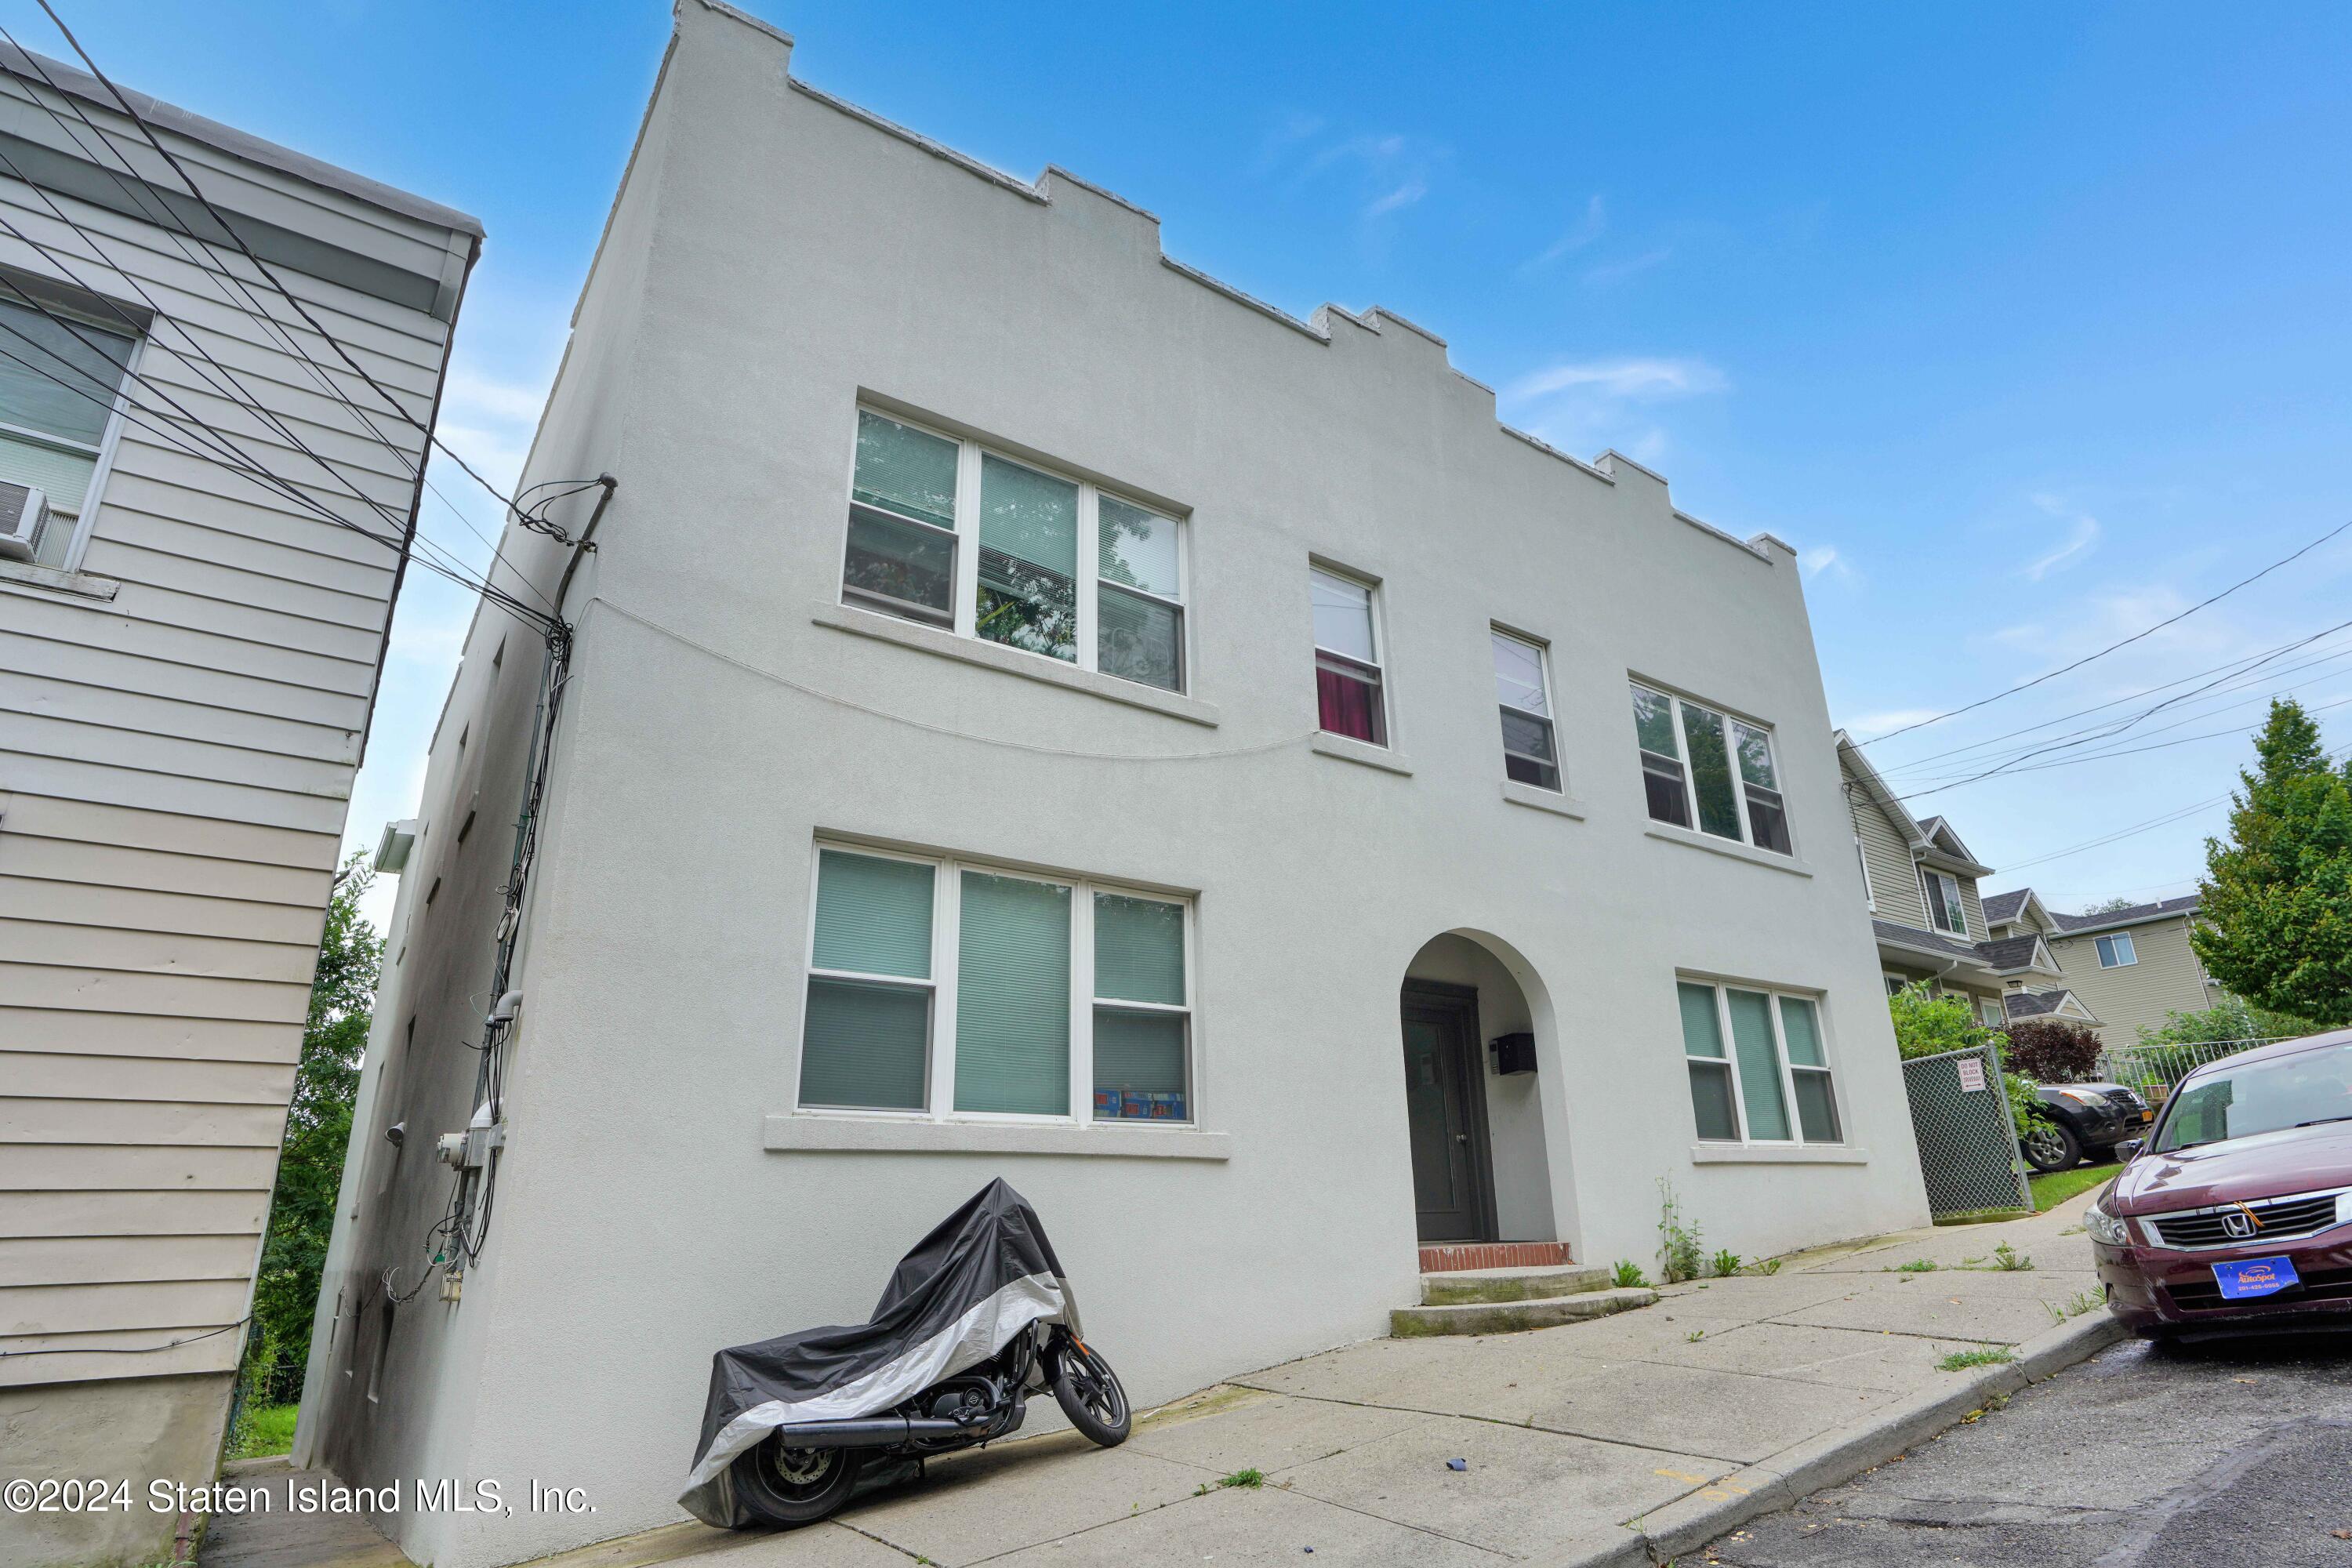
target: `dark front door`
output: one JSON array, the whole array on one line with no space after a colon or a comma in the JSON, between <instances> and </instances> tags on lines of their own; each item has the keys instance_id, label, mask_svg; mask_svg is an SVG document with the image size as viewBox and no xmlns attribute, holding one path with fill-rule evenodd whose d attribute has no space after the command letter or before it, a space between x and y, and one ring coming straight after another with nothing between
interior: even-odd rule
<instances>
[{"instance_id":1,"label":"dark front door","mask_svg":"<svg viewBox=\"0 0 2352 1568\"><path fill-rule=\"evenodd\" d=\"M1415 982L1405 986L1401 1005L1412 1162L1420 1242L1430 1244L1496 1239L1490 1168L1486 1143L1482 1064L1478 1056L1475 991Z\"/></svg>"}]
</instances>

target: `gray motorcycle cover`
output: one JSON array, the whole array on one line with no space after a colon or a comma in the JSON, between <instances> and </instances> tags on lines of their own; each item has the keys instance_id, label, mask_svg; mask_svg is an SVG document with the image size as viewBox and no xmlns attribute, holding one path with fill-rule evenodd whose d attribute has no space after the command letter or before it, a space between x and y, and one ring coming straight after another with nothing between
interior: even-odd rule
<instances>
[{"instance_id":1,"label":"gray motorcycle cover","mask_svg":"<svg viewBox=\"0 0 2352 1568\"><path fill-rule=\"evenodd\" d=\"M866 1323L818 1328L717 1352L695 1460L679 1501L689 1512L715 1527L739 1528L751 1521L733 1493L729 1466L773 1430L797 1422L858 1418L881 1413L937 1382L989 1359L1035 1321L1060 1322L1077 1331L1076 1308L1052 1246L1029 1202L999 1178L950 1215L900 1260Z\"/></svg>"}]
</instances>

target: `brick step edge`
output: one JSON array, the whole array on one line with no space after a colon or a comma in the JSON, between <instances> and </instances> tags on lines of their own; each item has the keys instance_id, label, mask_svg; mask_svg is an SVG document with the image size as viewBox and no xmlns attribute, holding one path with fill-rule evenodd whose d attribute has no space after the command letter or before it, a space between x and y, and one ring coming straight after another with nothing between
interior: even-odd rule
<instances>
[{"instance_id":1,"label":"brick step edge","mask_svg":"<svg viewBox=\"0 0 2352 1568\"><path fill-rule=\"evenodd\" d=\"M1449 1244L1419 1247L1420 1272L1428 1273L1501 1268L1538 1268L1568 1264L1573 1261L1567 1243L1552 1242Z\"/></svg>"}]
</instances>

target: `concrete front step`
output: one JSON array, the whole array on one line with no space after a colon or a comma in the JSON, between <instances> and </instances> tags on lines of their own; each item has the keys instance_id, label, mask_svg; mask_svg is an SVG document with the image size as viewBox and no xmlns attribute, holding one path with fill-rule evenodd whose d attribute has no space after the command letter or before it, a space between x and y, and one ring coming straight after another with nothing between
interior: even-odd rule
<instances>
[{"instance_id":1,"label":"concrete front step","mask_svg":"<svg viewBox=\"0 0 2352 1568\"><path fill-rule=\"evenodd\" d=\"M1610 1289L1500 1303L1481 1301L1395 1309L1391 1313L1391 1334L1396 1337L1506 1333L1561 1325L1653 1305L1658 1297L1651 1289Z\"/></svg>"},{"instance_id":2,"label":"concrete front step","mask_svg":"<svg viewBox=\"0 0 2352 1568\"><path fill-rule=\"evenodd\" d=\"M1507 1302L1563 1296L1602 1289L1610 1284L1612 1271L1602 1268L1566 1267L1535 1268L1515 1267L1423 1273L1420 1294L1423 1305L1448 1305L1478 1302Z\"/></svg>"}]
</instances>

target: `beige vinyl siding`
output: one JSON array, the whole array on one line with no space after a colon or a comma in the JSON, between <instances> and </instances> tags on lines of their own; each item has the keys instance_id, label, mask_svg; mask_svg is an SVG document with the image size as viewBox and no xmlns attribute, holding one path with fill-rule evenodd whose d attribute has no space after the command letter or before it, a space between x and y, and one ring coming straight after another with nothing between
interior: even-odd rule
<instances>
[{"instance_id":1,"label":"beige vinyl siding","mask_svg":"<svg viewBox=\"0 0 2352 1568\"><path fill-rule=\"evenodd\" d=\"M2219 990L2209 990L2189 941L2190 923L2186 917L2171 917L2126 929L2133 939L2137 963L2103 970L2098 963L2095 937L2105 932L2050 938L2048 942L2070 988L2101 1022L2098 1033L2110 1047L2137 1045L2142 1029L2161 1028L2171 1013L2202 1011L2220 1001Z\"/></svg>"},{"instance_id":2,"label":"beige vinyl siding","mask_svg":"<svg viewBox=\"0 0 2352 1568\"><path fill-rule=\"evenodd\" d=\"M1990 936L1977 878L1961 877L1957 879L1960 889L1964 915L1969 926L1967 939L1971 942L1982 942Z\"/></svg>"},{"instance_id":3,"label":"beige vinyl siding","mask_svg":"<svg viewBox=\"0 0 2352 1568\"><path fill-rule=\"evenodd\" d=\"M1894 825L1849 773L1847 794L1867 867L1876 917L1919 929L1928 928L1928 919L1916 866L1907 845Z\"/></svg>"},{"instance_id":4,"label":"beige vinyl siding","mask_svg":"<svg viewBox=\"0 0 2352 1568\"><path fill-rule=\"evenodd\" d=\"M126 419L95 505L79 572L95 594L63 594L0 570L0 1351L142 1347L235 1324L247 1310L323 917L369 716L398 566L396 553ZM239 257L235 267L278 324L256 321L245 295L141 218L0 178L3 263L160 312L137 361L142 404L173 397L260 461L376 534L398 538L409 519L423 436L356 377ZM452 306L471 237L166 133L216 205L420 275ZM279 262L272 270L415 420L429 418L444 366L447 321ZM228 1369L243 1338L231 1331L153 1354L64 1354L0 1358L0 1385ZM182 326L305 445L334 463L334 477L214 384ZM65 133L37 110L9 115L11 132L72 153ZM373 430L329 393L332 385L367 410Z\"/></svg>"}]
</instances>

